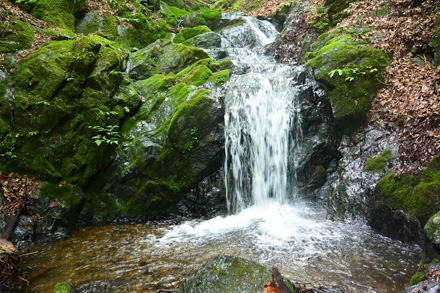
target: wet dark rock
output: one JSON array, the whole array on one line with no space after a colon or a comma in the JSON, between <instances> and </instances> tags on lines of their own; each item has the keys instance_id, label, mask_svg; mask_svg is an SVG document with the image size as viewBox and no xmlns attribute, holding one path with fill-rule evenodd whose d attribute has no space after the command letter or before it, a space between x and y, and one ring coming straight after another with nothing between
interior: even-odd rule
<instances>
[{"instance_id":1,"label":"wet dark rock","mask_svg":"<svg viewBox=\"0 0 440 293\"><path fill-rule=\"evenodd\" d=\"M405 174L400 176L395 174L390 174L383 177L377 184L368 206L368 223L374 228L385 235L405 241L411 241L420 242L422 238L422 231L420 227L424 226L434 214L440 210L440 199L438 195L440 194L440 156L437 154L422 172L415 174ZM435 233L429 233L428 236L434 239Z\"/></svg>"},{"instance_id":2,"label":"wet dark rock","mask_svg":"<svg viewBox=\"0 0 440 293\"><path fill-rule=\"evenodd\" d=\"M184 43L185 45L198 47L199 48L209 49L210 48L220 48L221 46L221 36L216 33L212 32L208 32L203 34L202 34L195 37L191 39Z\"/></svg>"},{"instance_id":3,"label":"wet dark rock","mask_svg":"<svg viewBox=\"0 0 440 293\"><path fill-rule=\"evenodd\" d=\"M386 202L377 199L374 193L368 205L368 224L382 235L388 236L388 237L406 242L410 242L421 243L423 238L421 226L419 220L402 210L396 210L393 206Z\"/></svg>"},{"instance_id":4,"label":"wet dark rock","mask_svg":"<svg viewBox=\"0 0 440 293\"><path fill-rule=\"evenodd\" d=\"M390 172L394 163L398 160L398 143L397 138L385 131L380 131L372 127L368 127L352 142L348 137L344 137L339 148L342 157L338 164L337 171L333 175L331 180L330 195L328 198L328 208L331 218L354 219L365 219L367 215L367 206L376 185L382 176ZM380 169L373 172L366 171L365 166L369 159L380 156L386 150L390 150L392 154L392 158L387 161L384 169Z\"/></svg>"},{"instance_id":5,"label":"wet dark rock","mask_svg":"<svg viewBox=\"0 0 440 293\"><path fill-rule=\"evenodd\" d=\"M297 78L299 83L305 83L299 90L297 108L298 114L296 120L292 124L291 137L298 137L296 145L290 144L290 153L293 158L289 161L293 162L289 168L291 176L296 180L301 193L315 198L319 189L325 182L329 173L333 172L334 164L331 163L339 158L338 145L339 139L334 129L335 124L333 119L330 105L323 92L313 83L309 73L306 71L300 71Z\"/></svg>"},{"instance_id":6,"label":"wet dark rock","mask_svg":"<svg viewBox=\"0 0 440 293\"><path fill-rule=\"evenodd\" d=\"M208 261L193 275L184 281L175 292L177 293L204 292L261 292L265 284L270 280L271 276L270 270L255 262L247 260L242 258L229 256L219 256Z\"/></svg>"},{"instance_id":7,"label":"wet dark rock","mask_svg":"<svg viewBox=\"0 0 440 293\"><path fill-rule=\"evenodd\" d=\"M170 217L173 218L181 217L188 218L209 218L214 215L225 214L227 213L226 206L226 199L224 187L224 180L223 176L224 174L223 167L218 170L195 185L183 198L170 212Z\"/></svg>"},{"instance_id":8,"label":"wet dark rock","mask_svg":"<svg viewBox=\"0 0 440 293\"><path fill-rule=\"evenodd\" d=\"M75 226L78 221L80 212L84 201L84 195L81 189L77 186L69 185L59 186L51 183L43 182L36 190L35 192L26 199L26 205L32 212L24 211L19 217L10 240L20 249L34 241L45 238L50 238L54 240L62 239L66 237L70 229Z\"/></svg>"}]
</instances>

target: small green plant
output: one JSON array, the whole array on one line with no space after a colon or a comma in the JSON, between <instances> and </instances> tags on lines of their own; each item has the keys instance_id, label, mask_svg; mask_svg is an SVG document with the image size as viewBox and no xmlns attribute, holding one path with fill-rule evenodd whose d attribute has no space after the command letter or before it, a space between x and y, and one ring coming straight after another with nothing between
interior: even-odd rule
<instances>
[{"instance_id":1,"label":"small green plant","mask_svg":"<svg viewBox=\"0 0 440 293\"><path fill-rule=\"evenodd\" d=\"M191 140L189 144L182 150L182 154L183 153L191 151L195 143L199 142L199 140L197 136L197 128L195 127L190 130L191 136Z\"/></svg>"},{"instance_id":2,"label":"small green plant","mask_svg":"<svg viewBox=\"0 0 440 293\"><path fill-rule=\"evenodd\" d=\"M349 66L346 66L342 69L335 69L329 72L328 74L330 78L333 78L336 73L340 76L341 76L345 77L345 81L353 81L358 77L373 74L375 75L375 78L379 78L378 75L378 69L371 66L367 66L362 68L358 67Z\"/></svg>"},{"instance_id":3,"label":"small green plant","mask_svg":"<svg viewBox=\"0 0 440 293\"><path fill-rule=\"evenodd\" d=\"M22 2L29 3L35 3L38 1L36 0L16 0L16 3L24 3Z\"/></svg>"},{"instance_id":4,"label":"small green plant","mask_svg":"<svg viewBox=\"0 0 440 293\"><path fill-rule=\"evenodd\" d=\"M2 153L1 152L0 157L6 157L15 158L17 157L13 152L15 148L16 147L11 147L9 150L4 153Z\"/></svg>"},{"instance_id":5,"label":"small green plant","mask_svg":"<svg viewBox=\"0 0 440 293\"><path fill-rule=\"evenodd\" d=\"M51 104L48 102L44 100L37 102L36 105L42 104L46 106L50 106Z\"/></svg>"},{"instance_id":6,"label":"small green plant","mask_svg":"<svg viewBox=\"0 0 440 293\"><path fill-rule=\"evenodd\" d=\"M100 146L102 143L113 144L118 144L120 136L118 131L116 130L120 127L116 125L108 125L104 127L98 126L89 126L89 128L94 130L98 132L98 134L92 137L96 145Z\"/></svg>"},{"instance_id":7,"label":"small green plant","mask_svg":"<svg viewBox=\"0 0 440 293\"><path fill-rule=\"evenodd\" d=\"M104 112L107 116L118 115L118 112L114 111L108 111Z\"/></svg>"}]
</instances>

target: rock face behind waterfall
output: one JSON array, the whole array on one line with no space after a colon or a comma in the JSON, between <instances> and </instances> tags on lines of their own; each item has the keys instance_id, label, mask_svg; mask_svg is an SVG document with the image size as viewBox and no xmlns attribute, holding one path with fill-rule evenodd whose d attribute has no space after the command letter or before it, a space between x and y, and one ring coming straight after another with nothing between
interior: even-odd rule
<instances>
[{"instance_id":1,"label":"rock face behind waterfall","mask_svg":"<svg viewBox=\"0 0 440 293\"><path fill-rule=\"evenodd\" d=\"M301 195L312 199L319 198L325 198L325 195L320 194L320 189L326 181L329 175L336 170L337 164L340 154L338 150L338 146L340 139L335 129L335 122L332 116L330 103L328 101L324 92L316 85L309 71L306 70L299 75L298 83L303 84L299 89L297 102L298 102L297 108L301 117L301 121L294 121L292 128L292 135L299 135L299 139L296 144L290 145L290 152L294 166L292 164L290 176L295 178Z\"/></svg>"}]
</instances>

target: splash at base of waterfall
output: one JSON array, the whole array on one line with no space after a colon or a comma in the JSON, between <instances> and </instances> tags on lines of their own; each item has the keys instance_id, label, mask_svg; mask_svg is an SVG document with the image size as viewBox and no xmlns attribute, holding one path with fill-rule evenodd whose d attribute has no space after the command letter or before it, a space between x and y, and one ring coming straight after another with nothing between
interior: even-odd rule
<instances>
[{"instance_id":1,"label":"splash at base of waterfall","mask_svg":"<svg viewBox=\"0 0 440 293\"><path fill-rule=\"evenodd\" d=\"M154 292L161 288L173 288L197 270L206 261L219 255L233 255L256 261L268 267L277 266L284 275L293 281L304 282L318 281L343 292L398 292L403 290L416 270L421 251L418 246L405 244L379 235L365 225L352 225L326 220L321 208L299 203L292 206L272 202L264 206L255 206L244 210L238 214L226 217L217 217L206 221L194 220L175 225L119 225L81 228L75 231L70 238L60 242L37 244L29 249L38 253L23 259L25 265L38 268L31 277L33 289L39 292L50 292L58 281L68 281L84 292L126 292L141 291Z\"/></svg>"}]
</instances>

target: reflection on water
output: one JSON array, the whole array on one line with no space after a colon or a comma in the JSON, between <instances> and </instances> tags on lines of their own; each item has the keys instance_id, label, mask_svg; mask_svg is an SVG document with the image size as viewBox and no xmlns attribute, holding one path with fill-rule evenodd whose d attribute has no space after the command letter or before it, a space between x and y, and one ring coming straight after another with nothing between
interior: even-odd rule
<instances>
[{"instance_id":1,"label":"reflection on water","mask_svg":"<svg viewBox=\"0 0 440 293\"><path fill-rule=\"evenodd\" d=\"M234 255L257 261L268 267L276 265L284 275L295 281L306 282L321 280L326 284L345 292L397 292L405 287L416 268L420 255L420 247L403 244L378 235L365 225L351 225L328 221L320 211L303 205L290 206L273 203L262 207L251 207L236 215L224 218L219 217L206 221L191 221L176 225L124 225L81 228L73 232L72 237L64 241L34 245L29 250L39 252L23 261L34 269L31 279L31 285L38 292L50 292L58 281L69 281L83 292L153 292L159 289L176 287L182 279L190 275L207 260L221 254Z\"/></svg>"}]
</instances>

